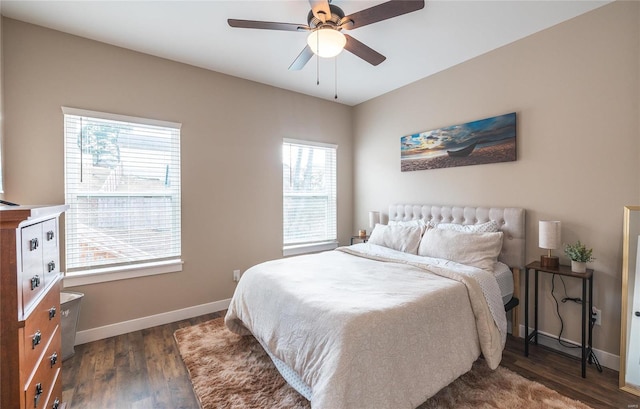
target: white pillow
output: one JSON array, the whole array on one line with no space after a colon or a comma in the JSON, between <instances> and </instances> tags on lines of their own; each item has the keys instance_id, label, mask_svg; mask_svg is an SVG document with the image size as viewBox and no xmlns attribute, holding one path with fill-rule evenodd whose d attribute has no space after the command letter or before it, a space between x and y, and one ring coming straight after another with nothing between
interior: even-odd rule
<instances>
[{"instance_id":1,"label":"white pillow","mask_svg":"<svg viewBox=\"0 0 640 409\"><path fill-rule=\"evenodd\" d=\"M411 227L416 226L420 227L422 229L421 233L425 233L424 232L428 227L428 225L424 220L420 219L416 219L418 220L403 221L399 221L389 220L387 225L406 226Z\"/></svg>"},{"instance_id":2,"label":"white pillow","mask_svg":"<svg viewBox=\"0 0 640 409\"><path fill-rule=\"evenodd\" d=\"M489 271L493 271L502 247L503 232L475 233L466 233L443 229L429 229L424 233L419 246L418 255L439 258L450 260L463 264L474 266Z\"/></svg>"},{"instance_id":3,"label":"white pillow","mask_svg":"<svg viewBox=\"0 0 640 409\"><path fill-rule=\"evenodd\" d=\"M436 225L436 228L441 229L458 231L459 232L474 233L497 232L499 231L499 227L497 223L493 221L489 221L484 223L471 225L466 225L450 223L440 223Z\"/></svg>"},{"instance_id":4,"label":"white pillow","mask_svg":"<svg viewBox=\"0 0 640 409\"><path fill-rule=\"evenodd\" d=\"M372 232L368 241L369 243L382 246L412 254L417 254L417 251L423 231L421 227L417 225L413 226L397 225L386 225L376 224Z\"/></svg>"}]
</instances>

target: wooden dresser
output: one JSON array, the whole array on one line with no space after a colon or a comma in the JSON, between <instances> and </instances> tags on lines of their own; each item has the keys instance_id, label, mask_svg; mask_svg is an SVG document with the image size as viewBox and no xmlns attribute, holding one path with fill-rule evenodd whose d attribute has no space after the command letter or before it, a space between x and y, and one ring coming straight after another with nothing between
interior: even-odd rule
<instances>
[{"instance_id":1,"label":"wooden dresser","mask_svg":"<svg viewBox=\"0 0 640 409\"><path fill-rule=\"evenodd\" d=\"M0 408L5 409L61 409L65 406L62 402L60 300L62 274L60 270L59 215L67 209L66 205L52 206L0 206Z\"/></svg>"}]
</instances>

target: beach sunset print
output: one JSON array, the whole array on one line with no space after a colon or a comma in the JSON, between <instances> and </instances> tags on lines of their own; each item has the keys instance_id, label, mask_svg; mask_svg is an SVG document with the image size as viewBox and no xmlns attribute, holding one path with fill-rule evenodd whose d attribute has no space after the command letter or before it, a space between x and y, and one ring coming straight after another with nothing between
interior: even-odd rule
<instances>
[{"instance_id":1,"label":"beach sunset print","mask_svg":"<svg viewBox=\"0 0 640 409\"><path fill-rule=\"evenodd\" d=\"M511 161L516 161L516 113L510 113L504 115L478 120L459 125L454 125L401 137L401 171L411 171Z\"/></svg>"}]
</instances>

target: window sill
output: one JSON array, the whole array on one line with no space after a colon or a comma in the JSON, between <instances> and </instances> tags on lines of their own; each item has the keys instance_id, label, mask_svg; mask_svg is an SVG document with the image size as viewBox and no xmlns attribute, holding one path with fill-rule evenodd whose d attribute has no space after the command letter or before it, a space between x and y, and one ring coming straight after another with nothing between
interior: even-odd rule
<instances>
[{"instance_id":1,"label":"window sill","mask_svg":"<svg viewBox=\"0 0 640 409\"><path fill-rule=\"evenodd\" d=\"M288 256L298 255L302 254L319 252L321 251L334 250L338 245L338 241L332 241L326 242L309 244L295 245L287 246L283 247L283 256L287 257Z\"/></svg>"},{"instance_id":2,"label":"window sill","mask_svg":"<svg viewBox=\"0 0 640 409\"><path fill-rule=\"evenodd\" d=\"M123 266L81 271L66 274L63 282L65 288L98 283L121 280L139 277L177 272L182 271L182 267L183 261L179 259L160 262L154 262L129 266Z\"/></svg>"}]
</instances>

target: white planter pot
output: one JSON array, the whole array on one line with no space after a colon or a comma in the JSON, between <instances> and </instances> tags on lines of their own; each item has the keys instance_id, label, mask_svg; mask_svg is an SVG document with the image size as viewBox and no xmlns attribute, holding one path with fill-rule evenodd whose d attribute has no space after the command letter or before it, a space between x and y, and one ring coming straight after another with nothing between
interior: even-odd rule
<instances>
[{"instance_id":1,"label":"white planter pot","mask_svg":"<svg viewBox=\"0 0 640 409\"><path fill-rule=\"evenodd\" d=\"M571 261L571 268L572 272L579 273L585 273L586 271L586 262L580 262L572 260Z\"/></svg>"}]
</instances>

